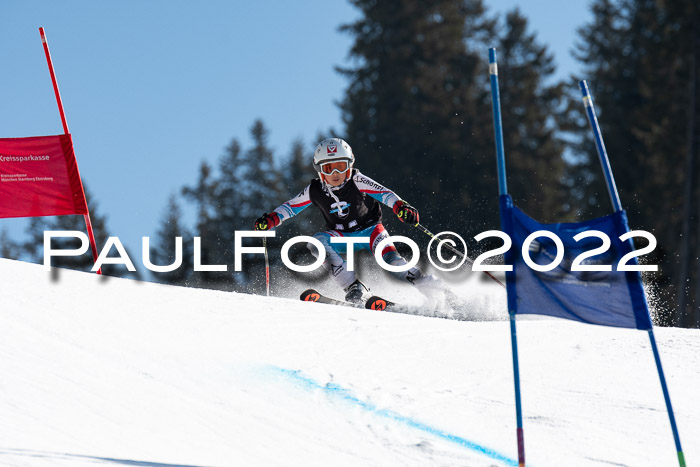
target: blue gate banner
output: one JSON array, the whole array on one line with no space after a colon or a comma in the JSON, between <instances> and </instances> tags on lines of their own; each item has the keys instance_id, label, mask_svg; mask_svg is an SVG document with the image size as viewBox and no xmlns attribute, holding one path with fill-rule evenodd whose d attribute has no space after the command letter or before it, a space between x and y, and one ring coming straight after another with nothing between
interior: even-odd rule
<instances>
[{"instance_id":1,"label":"blue gate banner","mask_svg":"<svg viewBox=\"0 0 700 467\"><path fill-rule=\"evenodd\" d=\"M640 273L636 271L617 271L618 263L622 257L633 250L632 240L622 241L618 238L629 231L626 213L622 210L610 215L577 223L542 224L536 221L513 205L510 195L501 195L500 204L503 230L511 237L513 244L505 256L505 263L513 266L513 271L506 273L509 312L521 314L536 314L553 316L593 324L647 330L652 328L651 320ZM527 237L532 233L540 230L552 232L561 239L564 255L562 261L551 271L537 271L526 264L523 258L522 247ZM602 239L591 237L575 241L573 237L588 230L597 230L607 235L612 240L609 250L583 261L583 265L612 265L612 271L571 271L571 264L578 255L602 246ZM529 256L536 265L549 265L554 261L559 250L553 240L547 237L539 236L529 243ZM628 264L637 264L635 257Z\"/></svg>"}]
</instances>

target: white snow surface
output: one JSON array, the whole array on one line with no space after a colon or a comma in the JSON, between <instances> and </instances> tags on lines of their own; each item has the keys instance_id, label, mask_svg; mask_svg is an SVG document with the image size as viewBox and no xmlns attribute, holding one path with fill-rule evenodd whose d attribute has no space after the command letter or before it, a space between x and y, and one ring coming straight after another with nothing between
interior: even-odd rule
<instances>
[{"instance_id":1,"label":"white snow surface","mask_svg":"<svg viewBox=\"0 0 700 467\"><path fill-rule=\"evenodd\" d=\"M517 465L516 426L509 323L506 319L505 291L495 283L472 280L460 290L469 292L468 321L304 303L292 298L274 298L167 286L70 271L47 272L39 265L0 259L0 282L3 290L0 320L0 465L17 466L325 466L488 466ZM517 320L527 466L678 466L674 443L647 333L544 318ZM688 466L700 466L700 331L657 327L656 334ZM418 303L410 287L386 282L386 298Z\"/></svg>"}]
</instances>

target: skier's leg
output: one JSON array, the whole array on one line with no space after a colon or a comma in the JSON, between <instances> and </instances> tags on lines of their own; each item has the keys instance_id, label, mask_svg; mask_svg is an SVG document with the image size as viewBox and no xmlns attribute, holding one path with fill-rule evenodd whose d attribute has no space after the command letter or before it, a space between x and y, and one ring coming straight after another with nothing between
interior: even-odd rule
<instances>
[{"instance_id":1,"label":"skier's leg","mask_svg":"<svg viewBox=\"0 0 700 467\"><path fill-rule=\"evenodd\" d=\"M401 280L405 280L413 285L423 294L427 296L431 296L442 288L441 281L431 274L424 274L419 268L414 266L405 271L397 272L389 272L395 277ZM404 266L408 264L406 260L400 255L393 244L390 241L383 249L381 253L383 260L388 264L394 266ZM374 254L377 247L381 241L390 236L388 232L380 222L375 227L370 236L370 242L372 254Z\"/></svg>"},{"instance_id":2,"label":"skier's leg","mask_svg":"<svg viewBox=\"0 0 700 467\"><path fill-rule=\"evenodd\" d=\"M346 245L330 243L330 238L342 235L336 231L326 231L315 234L313 237L319 240L323 246L325 251L325 259L323 266L329 273L332 279L346 292L345 301L356 303L363 303L364 299L369 298L369 290L357 277L354 271L348 271L347 264L341 254L346 251L339 251L340 248L344 249ZM308 243L308 248L315 257L318 253L317 249L312 245Z\"/></svg>"},{"instance_id":3,"label":"skier's leg","mask_svg":"<svg viewBox=\"0 0 700 467\"><path fill-rule=\"evenodd\" d=\"M403 266L407 265L407 261L399 254L392 242L390 242L383 247L381 254L383 260L388 264L394 266ZM383 225L380 223L375 226L370 235L370 244L371 252L374 256L377 246L381 242L390 236L388 232ZM413 284L415 280L423 276L422 272L417 267L413 267L406 271L394 272L389 273L401 280L405 280Z\"/></svg>"},{"instance_id":4,"label":"skier's leg","mask_svg":"<svg viewBox=\"0 0 700 467\"><path fill-rule=\"evenodd\" d=\"M320 241L324 248L325 260L323 264L324 269L328 271L332 279L344 290L357 280L355 272L347 270L347 263L336 248L345 247L341 244L330 244L330 237L341 236L337 231L329 230L314 234L313 237ZM318 252L315 246L310 243L307 246L311 253L318 258Z\"/></svg>"},{"instance_id":5,"label":"skier's leg","mask_svg":"<svg viewBox=\"0 0 700 467\"><path fill-rule=\"evenodd\" d=\"M340 232L333 230L316 233L313 237L320 241L324 248L326 257L323 266L329 273L334 282L340 286L346 293L345 298L346 301L356 303L363 303L365 299L371 295L369 288L364 285L357 277L354 271L349 271L347 267L347 263L342 255L347 254L346 245L330 242L331 237L338 237L343 235ZM317 249L309 243L308 247L315 256L318 254ZM354 235L349 232L344 235Z\"/></svg>"}]
</instances>

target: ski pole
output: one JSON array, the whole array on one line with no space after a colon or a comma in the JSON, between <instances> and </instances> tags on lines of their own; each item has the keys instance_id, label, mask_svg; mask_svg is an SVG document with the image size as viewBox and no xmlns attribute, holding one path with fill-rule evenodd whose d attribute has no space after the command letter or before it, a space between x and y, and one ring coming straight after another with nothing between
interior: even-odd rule
<instances>
[{"instance_id":1,"label":"ski pole","mask_svg":"<svg viewBox=\"0 0 700 467\"><path fill-rule=\"evenodd\" d=\"M473 260L455 248L448 244L444 244L448 249L459 257L464 259L468 262L470 266L473 266ZM414 226L433 239L437 238L433 233L421 224L419 222ZM488 271L482 271L499 284L504 287L506 286Z\"/></svg>"},{"instance_id":2,"label":"ski pole","mask_svg":"<svg viewBox=\"0 0 700 467\"><path fill-rule=\"evenodd\" d=\"M270 272L268 252L267 245L266 237L263 237L263 243L265 263L266 279L266 294L269 298L270 294Z\"/></svg>"}]
</instances>

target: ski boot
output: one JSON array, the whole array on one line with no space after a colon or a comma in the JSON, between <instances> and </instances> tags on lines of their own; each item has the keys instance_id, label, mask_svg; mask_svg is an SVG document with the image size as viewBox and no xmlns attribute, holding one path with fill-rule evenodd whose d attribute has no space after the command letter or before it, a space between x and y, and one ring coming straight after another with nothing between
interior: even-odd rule
<instances>
[{"instance_id":1,"label":"ski boot","mask_svg":"<svg viewBox=\"0 0 700 467\"><path fill-rule=\"evenodd\" d=\"M364 302L370 295L369 290L359 279L354 281L351 285L345 288L346 295L345 296L345 301L350 303L357 304L364 304Z\"/></svg>"}]
</instances>

